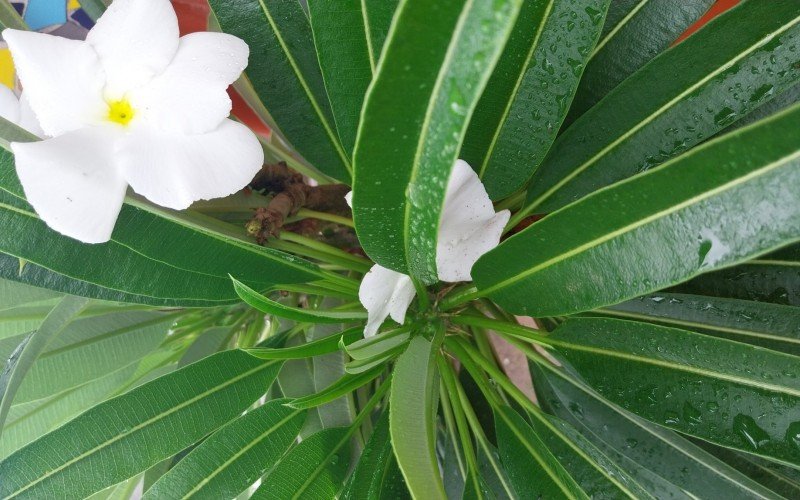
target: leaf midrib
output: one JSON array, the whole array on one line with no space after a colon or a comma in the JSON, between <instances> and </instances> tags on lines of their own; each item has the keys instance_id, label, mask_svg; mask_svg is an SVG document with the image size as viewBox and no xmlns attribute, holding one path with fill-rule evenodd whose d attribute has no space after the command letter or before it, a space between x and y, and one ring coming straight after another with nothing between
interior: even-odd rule
<instances>
[{"instance_id":1,"label":"leaf midrib","mask_svg":"<svg viewBox=\"0 0 800 500\"><path fill-rule=\"evenodd\" d=\"M263 0L258 0L264 14L274 33L276 38L282 49L300 84L308 98L324 129L341 160L343 165L351 177L353 173L352 167L337 138L323 113L316 99L311 92L309 87L287 45L267 6Z\"/></svg>"},{"instance_id":2,"label":"leaf midrib","mask_svg":"<svg viewBox=\"0 0 800 500\"><path fill-rule=\"evenodd\" d=\"M597 53L601 51L604 46L641 10L650 0L641 0L629 13L624 16L604 38L597 43L593 51L587 61L587 65Z\"/></svg>"},{"instance_id":3,"label":"leaf midrib","mask_svg":"<svg viewBox=\"0 0 800 500\"><path fill-rule=\"evenodd\" d=\"M687 88L643 120L627 130L620 136L573 170L553 186L524 208L529 213L561 188L590 167L601 158L634 135L640 130L663 114L686 97L720 74L727 70L746 57L779 35L795 26L800 20L800 15L780 28L764 36L756 43L741 52L724 64Z\"/></svg>"},{"instance_id":4,"label":"leaf midrib","mask_svg":"<svg viewBox=\"0 0 800 500\"><path fill-rule=\"evenodd\" d=\"M485 173L489 162L492 156L501 132L504 128L517 94L526 74L527 69L534 54L539 45L540 40L544 31L544 26L549 19L554 5L554 0L550 0L545 10L541 20L535 37L527 54L516 81L513 89L510 94L501 117L495 128L489 147L485 155L479 170L479 178L483 179Z\"/></svg>"},{"instance_id":5,"label":"leaf midrib","mask_svg":"<svg viewBox=\"0 0 800 500\"><path fill-rule=\"evenodd\" d=\"M800 158L800 149L762 167L714 188L689 198L666 209L657 212L583 244L573 249L551 258L540 264L521 272L494 285L480 291L484 294L488 294L505 287L514 284L543 269L577 255L602 244L626 233L677 212L694 204L723 193L753 179L777 169L794 160ZM629 182L638 181L645 177L634 177L603 189L604 190L611 189ZM665 167L670 166L671 162L643 175L646 175L660 171Z\"/></svg>"},{"instance_id":6,"label":"leaf midrib","mask_svg":"<svg viewBox=\"0 0 800 500\"><path fill-rule=\"evenodd\" d=\"M231 464L245 453L255 446L260 443L279 428L298 415L303 410L294 410L285 417L275 424L234 454L227 460L218 467L214 469L202 480L193 488L182 497L182 499L187 499L200 490L215 477Z\"/></svg>"},{"instance_id":7,"label":"leaf midrib","mask_svg":"<svg viewBox=\"0 0 800 500\"><path fill-rule=\"evenodd\" d=\"M550 338L547 342L556 347L560 346L567 349L591 353L597 355L602 355L612 358L617 358L640 363L692 374L722 381L739 384L749 387L781 393L800 398L800 390L784 386L768 383L758 383L753 380L738 376L689 365L683 365L664 360L640 356L611 349L589 346L584 346L565 341Z\"/></svg>"},{"instance_id":8,"label":"leaf midrib","mask_svg":"<svg viewBox=\"0 0 800 500\"><path fill-rule=\"evenodd\" d=\"M98 451L118 441L127 437L140 430L221 390L260 371L270 367L277 363L277 361L271 361L263 364L239 375L228 379L223 383L215 386L175 406L164 412L158 414L103 442L81 454L67 461L63 464L47 472L33 481L11 493L7 498L12 498L29 489L59 472Z\"/></svg>"}]
</instances>

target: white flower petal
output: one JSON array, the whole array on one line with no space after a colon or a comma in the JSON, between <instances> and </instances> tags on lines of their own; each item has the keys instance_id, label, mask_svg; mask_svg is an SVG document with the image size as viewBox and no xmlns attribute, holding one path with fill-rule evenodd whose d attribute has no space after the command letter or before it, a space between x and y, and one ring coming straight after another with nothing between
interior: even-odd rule
<instances>
[{"instance_id":1,"label":"white flower petal","mask_svg":"<svg viewBox=\"0 0 800 500\"><path fill-rule=\"evenodd\" d=\"M242 40L229 34L203 32L190 34L182 37L175 57L165 71L139 90L130 93L130 100L133 107L150 125L173 131L195 134L214 130L230 113L232 104L226 90L241 74L247 64L249 48Z\"/></svg>"},{"instance_id":2,"label":"white flower petal","mask_svg":"<svg viewBox=\"0 0 800 500\"><path fill-rule=\"evenodd\" d=\"M353 193L354 192L350 191L345 195L345 200L349 207L352 209L352 201Z\"/></svg>"},{"instance_id":3,"label":"white flower petal","mask_svg":"<svg viewBox=\"0 0 800 500\"><path fill-rule=\"evenodd\" d=\"M2 34L11 51L14 63L25 90L25 94L45 133L50 136L55 136L99 122L108 112L108 106L104 100L102 91L105 80L104 74L97 55L91 47L83 42L40 33L5 29Z\"/></svg>"},{"instance_id":4,"label":"white flower petal","mask_svg":"<svg viewBox=\"0 0 800 500\"><path fill-rule=\"evenodd\" d=\"M19 97L20 115L18 125L30 132L40 137L45 137L46 135L42 129L38 119L32 108L25 92L23 91Z\"/></svg>"},{"instance_id":5,"label":"white flower petal","mask_svg":"<svg viewBox=\"0 0 800 500\"><path fill-rule=\"evenodd\" d=\"M9 121L15 124L19 124L20 120L20 103L14 92L4 85L0 85L0 116Z\"/></svg>"},{"instance_id":6,"label":"white flower petal","mask_svg":"<svg viewBox=\"0 0 800 500\"><path fill-rule=\"evenodd\" d=\"M36 211L41 219L53 229L65 235L87 243L101 243L107 241L110 237L123 202L127 185L112 163L114 138L118 131L100 127L93 127L70 132L55 138L29 143L12 143L17 172L28 201Z\"/></svg>"},{"instance_id":7,"label":"white flower petal","mask_svg":"<svg viewBox=\"0 0 800 500\"><path fill-rule=\"evenodd\" d=\"M448 182L438 235L437 254L437 271L439 279L446 282L471 281L471 268L482 255L498 245L504 227L510 216L510 212L505 210L496 214L491 201L478 176L466 162L457 160Z\"/></svg>"},{"instance_id":8,"label":"white flower petal","mask_svg":"<svg viewBox=\"0 0 800 500\"><path fill-rule=\"evenodd\" d=\"M263 165L263 151L257 138L246 126L231 120L226 120L215 130L206 134L190 135L171 133L148 127L133 127L121 142L117 152L117 160L125 178L134 190L156 204L177 210L186 209L193 201L222 197L234 193L248 184Z\"/></svg>"},{"instance_id":9,"label":"white flower petal","mask_svg":"<svg viewBox=\"0 0 800 500\"><path fill-rule=\"evenodd\" d=\"M359 299L368 312L368 321L364 331L365 337L374 336L378 329L388 316L400 324L404 322L406 312L416 293L412 281L408 276L375 264L364 277L359 288Z\"/></svg>"},{"instance_id":10,"label":"white flower petal","mask_svg":"<svg viewBox=\"0 0 800 500\"><path fill-rule=\"evenodd\" d=\"M86 39L99 56L107 76L106 97L112 100L121 99L126 92L146 83L165 69L173 58L178 46L179 31L177 17L169 0L115 0L88 33Z\"/></svg>"}]
</instances>

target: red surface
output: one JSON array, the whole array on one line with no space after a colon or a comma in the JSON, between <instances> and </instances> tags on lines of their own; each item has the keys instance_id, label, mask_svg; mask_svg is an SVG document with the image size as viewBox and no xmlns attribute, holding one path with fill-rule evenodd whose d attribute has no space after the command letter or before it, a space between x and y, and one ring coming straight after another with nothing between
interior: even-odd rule
<instances>
[{"instance_id":1,"label":"red surface","mask_svg":"<svg viewBox=\"0 0 800 500\"><path fill-rule=\"evenodd\" d=\"M695 32L715 17L738 4L741 0L717 0L713 6L696 22L685 31L675 42L677 44Z\"/></svg>"}]
</instances>

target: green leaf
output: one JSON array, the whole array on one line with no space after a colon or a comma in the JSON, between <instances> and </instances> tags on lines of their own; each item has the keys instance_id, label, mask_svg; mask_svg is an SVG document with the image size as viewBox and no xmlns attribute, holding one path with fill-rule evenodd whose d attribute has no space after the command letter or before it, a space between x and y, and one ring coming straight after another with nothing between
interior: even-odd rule
<instances>
[{"instance_id":1,"label":"green leaf","mask_svg":"<svg viewBox=\"0 0 800 500\"><path fill-rule=\"evenodd\" d=\"M89 16L89 18L95 21L104 13L111 1L106 2L106 0L81 0L80 5L81 9Z\"/></svg>"},{"instance_id":2,"label":"green leaf","mask_svg":"<svg viewBox=\"0 0 800 500\"><path fill-rule=\"evenodd\" d=\"M363 337L363 327L354 327L344 331L339 335L332 335L324 337L305 343L289 347L279 348L255 348L243 349L249 354L261 359L303 359L326 354L338 351L341 344L349 344Z\"/></svg>"},{"instance_id":3,"label":"green leaf","mask_svg":"<svg viewBox=\"0 0 800 500\"><path fill-rule=\"evenodd\" d=\"M354 148L362 104L375 67L375 61L371 53L371 41L369 37L369 29L366 25L366 17L362 11L364 5L362 0L309 0L308 5L309 15L319 62L330 102L338 133L345 151L351 154Z\"/></svg>"},{"instance_id":4,"label":"green leaf","mask_svg":"<svg viewBox=\"0 0 800 500\"><path fill-rule=\"evenodd\" d=\"M747 454L739 453L703 442L698 440L698 445L756 481L785 498L796 498L800 493L800 473L797 469L779 464Z\"/></svg>"},{"instance_id":5,"label":"green leaf","mask_svg":"<svg viewBox=\"0 0 800 500\"><path fill-rule=\"evenodd\" d=\"M15 451L68 421L87 409L104 400L124 385L136 370L139 361L122 367L117 371L76 388L42 400L18 405L12 405L7 418L0 441L0 460Z\"/></svg>"},{"instance_id":6,"label":"green leaf","mask_svg":"<svg viewBox=\"0 0 800 500\"><path fill-rule=\"evenodd\" d=\"M535 388L542 406L576 427L599 448L616 461L658 498L681 497L684 490L699 498L705 498L718 496L731 499L772 498L772 494L736 470L728 466L677 434L657 426L622 409L603 398L570 373L555 367L546 361L529 365L536 382ZM559 356L558 361L566 366L566 362Z\"/></svg>"},{"instance_id":7,"label":"green leaf","mask_svg":"<svg viewBox=\"0 0 800 500\"><path fill-rule=\"evenodd\" d=\"M670 293L656 293L587 314L650 322L685 329L764 347L789 354L800 355L800 310L794 307L739 300Z\"/></svg>"},{"instance_id":8,"label":"green leaf","mask_svg":"<svg viewBox=\"0 0 800 500\"><path fill-rule=\"evenodd\" d=\"M367 312L355 311L340 312L314 309L301 309L285 305L267 298L241 282L231 277L236 294L245 302L261 312L301 322L318 323L343 323L367 319Z\"/></svg>"},{"instance_id":9,"label":"green leaf","mask_svg":"<svg viewBox=\"0 0 800 500\"><path fill-rule=\"evenodd\" d=\"M36 331L25 337L8 359L0 376L0 434L12 403L21 387L26 376L40 355L49 345L87 304L87 299L71 296L63 297L45 319L41 326Z\"/></svg>"},{"instance_id":10,"label":"green leaf","mask_svg":"<svg viewBox=\"0 0 800 500\"><path fill-rule=\"evenodd\" d=\"M174 317L154 312L139 311L135 312L123 312L75 320L65 327L45 348L28 372L17 393L14 403L22 403L47 397L78 386L116 371L122 366L140 359L157 348L166 337Z\"/></svg>"},{"instance_id":11,"label":"green leaf","mask_svg":"<svg viewBox=\"0 0 800 500\"><path fill-rule=\"evenodd\" d=\"M28 261L21 273L18 266L3 273L8 278L10 274L34 274L34 284L74 294L106 299L146 303L154 305L214 305L237 302L228 280L228 273L244 274L250 284L298 283L319 279L323 276L316 266L291 255L256 245L211 229L204 225L222 223L162 209L136 199L128 199L119 216L111 241L97 245L87 245L58 234L47 227L26 202L14 168L13 156L8 151L0 150L0 220L6 230L0 234L0 252ZM72 279L62 283L53 284L48 272L41 276L37 269L28 270L30 263Z\"/></svg>"},{"instance_id":12,"label":"green leaf","mask_svg":"<svg viewBox=\"0 0 800 500\"><path fill-rule=\"evenodd\" d=\"M565 123L569 124L593 106L619 84L667 48L714 3L714 0L697 0L675 3L644 0L612 1L603 34L591 54Z\"/></svg>"},{"instance_id":13,"label":"green leaf","mask_svg":"<svg viewBox=\"0 0 800 500\"><path fill-rule=\"evenodd\" d=\"M329 428L316 433L305 439L287 453L266 477L259 488L251 498L260 499L335 498L343 486L350 462L350 452L346 447L350 437L350 430L346 428Z\"/></svg>"},{"instance_id":14,"label":"green leaf","mask_svg":"<svg viewBox=\"0 0 800 500\"><path fill-rule=\"evenodd\" d=\"M445 499L445 493L435 454L435 425L438 402L438 376L435 359L439 346L421 336L416 336L411 341L407 349L398 359L394 367L390 399L390 428L392 445L399 465L411 493L415 498L436 499ZM441 331L436 337L443 335L443 328L440 324Z\"/></svg>"},{"instance_id":15,"label":"green leaf","mask_svg":"<svg viewBox=\"0 0 800 500\"><path fill-rule=\"evenodd\" d=\"M227 351L210 357L140 386L122 395L97 405L68 423L19 450L0 463L0 496L27 498L56 497L84 497L135 475L192 444L238 415L262 395L273 381L281 365L276 362L262 362L240 351Z\"/></svg>"},{"instance_id":16,"label":"green leaf","mask_svg":"<svg viewBox=\"0 0 800 500\"><path fill-rule=\"evenodd\" d=\"M563 354L592 387L605 397L626 409L660 425L727 447L744 451L793 465L800 464L800 450L793 439L800 430L800 390L797 383L800 358L752 346L681 330L634 322L599 318L574 318L561 325L546 341Z\"/></svg>"},{"instance_id":17,"label":"green leaf","mask_svg":"<svg viewBox=\"0 0 800 500\"><path fill-rule=\"evenodd\" d=\"M202 497L207 498L233 498L251 485L277 462L294 441L305 420L305 412L284 407L285 400L275 400L251 411L225 425L194 449L153 485L142 498L147 499Z\"/></svg>"},{"instance_id":18,"label":"green leaf","mask_svg":"<svg viewBox=\"0 0 800 500\"><path fill-rule=\"evenodd\" d=\"M341 496L345 500L362 500L366 499L387 500L398 500L410 498L409 494L395 458L390 437L389 422L389 411L385 410L376 424L370 437L366 444Z\"/></svg>"},{"instance_id":19,"label":"green leaf","mask_svg":"<svg viewBox=\"0 0 800 500\"><path fill-rule=\"evenodd\" d=\"M411 335L410 328L401 327L397 329L384 332L371 337L361 339L343 347L350 357L357 360L362 360L374 357L383 354L387 351L394 349L407 343Z\"/></svg>"},{"instance_id":20,"label":"green leaf","mask_svg":"<svg viewBox=\"0 0 800 500\"><path fill-rule=\"evenodd\" d=\"M467 161L479 174L491 199L501 199L512 194L524 185L544 158L553 141L566 114L590 53L598 37L609 0L526 0L502 55L482 95L469 125L461 152L461 158Z\"/></svg>"},{"instance_id":21,"label":"green leaf","mask_svg":"<svg viewBox=\"0 0 800 500\"><path fill-rule=\"evenodd\" d=\"M22 30L28 30L29 28L10 1L0 2L0 25L3 29L8 28Z\"/></svg>"},{"instance_id":22,"label":"green leaf","mask_svg":"<svg viewBox=\"0 0 800 500\"><path fill-rule=\"evenodd\" d=\"M394 15L400 0L362 0L362 13L365 19L364 23L368 32L369 52L373 67L377 66Z\"/></svg>"},{"instance_id":23,"label":"green leaf","mask_svg":"<svg viewBox=\"0 0 800 500\"><path fill-rule=\"evenodd\" d=\"M2 311L23 305L56 299L61 295L46 289L22 284L7 280L0 279L0 311Z\"/></svg>"},{"instance_id":24,"label":"green leaf","mask_svg":"<svg viewBox=\"0 0 800 500\"><path fill-rule=\"evenodd\" d=\"M708 271L732 265L797 240L800 229L800 188L800 146L793 131L800 127L800 105L777 116L695 149L659 168L598 192L539 221L484 255L472 269L478 289L515 314L554 316L589 310L655 291Z\"/></svg>"},{"instance_id":25,"label":"green leaf","mask_svg":"<svg viewBox=\"0 0 800 500\"><path fill-rule=\"evenodd\" d=\"M336 134L333 118L318 62L308 18L297 0L210 0L210 6L223 31L239 37L249 45L251 52L245 75L277 125L281 134L314 166L325 174L345 182L350 180L351 170L349 159Z\"/></svg>"},{"instance_id":26,"label":"green leaf","mask_svg":"<svg viewBox=\"0 0 800 500\"><path fill-rule=\"evenodd\" d=\"M398 7L375 78L366 99L354 155L355 175L353 198L354 220L363 247L373 260L385 267L417 277L427 283L436 281L435 251L439 219L449 174L456 160L470 116L498 58L520 9L521 0L494 2L467 0L448 0L441 2L422 0L403 0Z\"/></svg>"},{"instance_id":27,"label":"green leaf","mask_svg":"<svg viewBox=\"0 0 800 500\"><path fill-rule=\"evenodd\" d=\"M306 409L316 407L328 403L348 394L365 385L379 376L383 371L383 367L377 367L363 373L355 375L351 374L346 374L336 381L322 390L314 394L295 399L287 403L288 406L298 409Z\"/></svg>"},{"instance_id":28,"label":"green leaf","mask_svg":"<svg viewBox=\"0 0 800 500\"><path fill-rule=\"evenodd\" d=\"M692 294L731 298L796 306L800 306L800 263L774 260L756 259L739 265L703 275L678 286L675 291Z\"/></svg>"},{"instance_id":29,"label":"green leaf","mask_svg":"<svg viewBox=\"0 0 800 500\"><path fill-rule=\"evenodd\" d=\"M564 467L548 449L542 440L524 419L509 407L502 406L494 409L497 438L500 456L513 487L522 498L579 498L588 499L588 496Z\"/></svg>"},{"instance_id":30,"label":"green leaf","mask_svg":"<svg viewBox=\"0 0 800 500\"><path fill-rule=\"evenodd\" d=\"M796 2L770 2L748 1L718 17L697 33L655 59L622 83L562 134L535 175L528 193L525 211L550 212L600 188L658 165L712 136L798 80L800 73L795 54L800 42L800 4Z\"/></svg>"}]
</instances>

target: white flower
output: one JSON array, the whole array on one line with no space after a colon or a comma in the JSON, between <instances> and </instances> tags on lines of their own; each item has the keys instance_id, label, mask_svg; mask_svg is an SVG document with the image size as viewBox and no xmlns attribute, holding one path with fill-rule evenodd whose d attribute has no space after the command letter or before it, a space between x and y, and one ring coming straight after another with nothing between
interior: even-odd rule
<instances>
[{"instance_id":1,"label":"white flower","mask_svg":"<svg viewBox=\"0 0 800 500\"><path fill-rule=\"evenodd\" d=\"M16 94L10 89L0 84L0 116L36 135L42 136L41 128L24 94L17 98Z\"/></svg>"},{"instance_id":2,"label":"white flower","mask_svg":"<svg viewBox=\"0 0 800 500\"><path fill-rule=\"evenodd\" d=\"M24 95L40 124L45 141L12 144L18 174L28 200L40 216L53 229L84 242L99 243L109 240L128 186L155 203L177 210L187 208L193 201L231 195L249 182L263 164L263 152L255 135L243 125L228 119L232 104L225 91L247 65L249 49L241 39L221 33L195 33L179 38L177 18L169 0L115 0L82 42L44 34L7 29L3 31L24 88Z\"/></svg>"},{"instance_id":3,"label":"white flower","mask_svg":"<svg viewBox=\"0 0 800 500\"><path fill-rule=\"evenodd\" d=\"M498 245L502 232L510 217L510 212L506 210L496 213L489 197L478 176L465 161L457 160L449 178L437 238L437 273L440 280L448 282L471 281L471 268L482 255ZM415 296L415 290L410 277L375 264L363 278L359 291L359 299L368 312L368 321L364 332L366 337L372 337L388 316L402 325L408 307ZM351 197L349 193L346 200L351 204Z\"/></svg>"}]
</instances>

